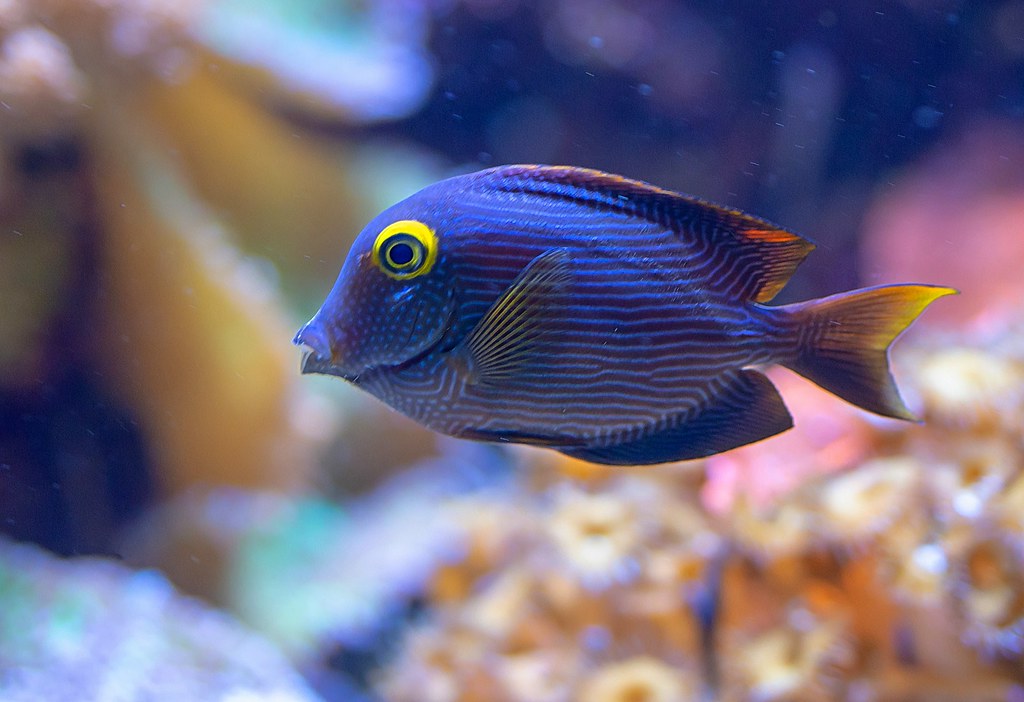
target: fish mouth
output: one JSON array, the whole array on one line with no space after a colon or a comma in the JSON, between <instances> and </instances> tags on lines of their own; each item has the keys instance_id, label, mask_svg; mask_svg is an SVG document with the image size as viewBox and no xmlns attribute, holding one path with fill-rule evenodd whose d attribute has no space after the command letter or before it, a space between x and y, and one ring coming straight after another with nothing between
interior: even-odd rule
<instances>
[{"instance_id":1,"label":"fish mouth","mask_svg":"<svg viewBox=\"0 0 1024 702\"><path fill-rule=\"evenodd\" d=\"M355 384L363 377L376 371L397 368L407 365L408 361L393 365L385 364L370 365L355 371L347 370L333 363L329 358L325 358L312 348L304 349L299 372L304 375L309 374L319 374L335 376ZM304 345L300 342L295 345Z\"/></svg>"},{"instance_id":2,"label":"fish mouth","mask_svg":"<svg viewBox=\"0 0 1024 702\"><path fill-rule=\"evenodd\" d=\"M350 381L358 377L358 373L344 370L334 363L328 339L323 333L314 318L300 329L293 340L293 344L300 347L304 347L300 368L300 374L320 374L333 375Z\"/></svg>"},{"instance_id":3,"label":"fish mouth","mask_svg":"<svg viewBox=\"0 0 1024 702\"><path fill-rule=\"evenodd\" d=\"M396 363L369 364L357 369L346 368L335 362L330 342L315 317L300 329L292 341L294 345L305 348L299 369L301 374L322 374L335 376L355 383L363 376L379 371L386 371L400 369L416 362L440 348L444 348L442 344L453 331L456 308L453 291L448 291L448 307L445 323L441 325L437 334L427 346L412 356ZM415 321L409 328L416 329Z\"/></svg>"},{"instance_id":4,"label":"fish mouth","mask_svg":"<svg viewBox=\"0 0 1024 702\"><path fill-rule=\"evenodd\" d=\"M293 344L300 347L304 347L300 367L300 374L319 374L335 376L356 384L360 378L375 371L402 367L424 354L421 354L396 364L374 364L365 366L355 370L343 367L334 362L328 342L311 321L299 331L293 340Z\"/></svg>"},{"instance_id":5,"label":"fish mouth","mask_svg":"<svg viewBox=\"0 0 1024 702\"><path fill-rule=\"evenodd\" d=\"M352 380L356 378L358 374L347 373L336 366L328 359L324 359L314 350L310 348L305 348L300 365L300 374L323 374L332 375L343 378L347 380Z\"/></svg>"}]
</instances>

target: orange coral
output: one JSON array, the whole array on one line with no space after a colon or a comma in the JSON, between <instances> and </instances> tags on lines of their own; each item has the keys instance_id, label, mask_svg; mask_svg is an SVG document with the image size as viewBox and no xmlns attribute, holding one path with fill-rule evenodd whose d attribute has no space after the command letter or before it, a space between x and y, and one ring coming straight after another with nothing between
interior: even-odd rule
<instances>
[{"instance_id":1,"label":"orange coral","mask_svg":"<svg viewBox=\"0 0 1024 702\"><path fill-rule=\"evenodd\" d=\"M8 137L25 137L67 131L73 113L78 111L85 92L85 78L76 66L66 45L55 35L41 26L35 25L21 28L5 37L0 33L0 99L7 108L0 111L0 121L9 131Z\"/></svg>"},{"instance_id":2,"label":"orange coral","mask_svg":"<svg viewBox=\"0 0 1024 702\"><path fill-rule=\"evenodd\" d=\"M508 700L510 670L522 672L522 686L550 699L669 699L705 688L719 700L920 699L1003 699L1024 680L1020 665L1024 627L1024 581L1021 577L1024 429L1014 420L1024 409L1024 392L1002 381L1019 373L1024 355L1024 326L1009 323L982 338L928 341L909 351L908 394L920 399L929 422L923 426L868 422L851 411L837 420L857 437L846 444L839 426L820 443L799 435L789 446L796 454L800 484L714 484L724 470L740 481L791 465L774 443L748 447L738 459L712 458L704 508L696 500L693 468L615 472L573 470L569 484L539 480L506 511L517 514L518 547L486 560L487 576L472 559L448 564L446 578L463 571L460 597L437 600L434 623L418 633L437 644L472 629L476 651L495 651L495 658L461 659L446 675ZM425 664L412 645L385 678L399 680ZM490 519L482 533L488 543L508 542L501 519ZM472 517L494 508L471 502L461 523L472 532Z\"/></svg>"},{"instance_id":3,"label":"orange coral","mask_svg":"<svg viewBox=\"0 0 1024 702\"><path fill-rule=\"evenodd\" d=\"M30 229L28 245L4 245L5 251L33 270L52 263L54 272L36 276L45 288L30 287L18 277L8 280L12 298L29 303L10 322L0 323L0 359L10 359L14 384L33 371L51 311L69 291L51 277L75 265L97 266L95 300L74 300L74 313L96 312L97 320L90 319L89 347L68 353L87 355L104 390L131 411L145 434L165 490L175 491L198 482L292 489L304 484L312 465L311 440L329 432L333 412L310 408L309 398L298 385L293 354L280 340L289 338L292 324L287 321L272 280L261 266L239 253L210 210L199 203L155 139L160 108L147 112L153 94L173 93L200 51L192 32L201 0L40 0L31 2L5 1L0 8L0 157L55 140L69 140L78 159L65 181L30 190L17 178L2 178L3 224ZM85 235L97 261L60 260L48 250Z\"/></svg>"},{"instance_id":4,"label":"orange coral","mask_svg":"<svg viewBox=\"0 0 1024 702\"><path fill-rule=\"evenodd\" d=\"M647 702L684 702L692 698L696 691L694 681L682 671L654 658L642 656L600 667L582 683L578 699L590 702L634 702L640 700Z\"/></svg>"}]
</instances>

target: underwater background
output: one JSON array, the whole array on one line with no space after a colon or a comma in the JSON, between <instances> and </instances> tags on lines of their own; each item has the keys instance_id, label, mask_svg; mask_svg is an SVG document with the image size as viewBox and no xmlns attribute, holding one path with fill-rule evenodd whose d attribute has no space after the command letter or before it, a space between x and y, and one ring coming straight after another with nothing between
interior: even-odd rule
<instances>
[{"instance_id":1,"label":"underwater background","mask_svg":"<svg viewBox=\"0 0 1024 702\"><path fill-rule=\"evenodd\" d=\"M863 2L629 0L0 0L0 700L300 700L676 702L686 700L1024 700L1024 61L1024 0L867 0ZM819 247L782 293L784 303L874 284L914 281L954 286L962 293L931 308L892 350L897 379L922 425L883 420L852 407L785 371L773 372L797 425L780 437L699 462L609 470L536 449L465 442L434 435L335 378L301 377L292 335L329 291L354 235L383 208L442 177L514 162L574 164L620 173L756 214L814 240Z\"/></svg>"}]
</instances>

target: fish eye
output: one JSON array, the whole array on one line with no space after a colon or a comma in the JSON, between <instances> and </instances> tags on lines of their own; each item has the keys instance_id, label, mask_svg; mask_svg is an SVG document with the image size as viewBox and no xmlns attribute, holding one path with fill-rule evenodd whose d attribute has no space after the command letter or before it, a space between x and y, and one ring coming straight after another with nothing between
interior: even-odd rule
<instances>
[{"instance_id":1,"label":"fish eye","mask_svg":"<svg viewBox=\"0 0 1024 702\"><path fill-rule=\"evenodd\" d=\"M408 279L427 273L433 266L437 256L437 239L435 233L424 223L413 220L403 220L387 226L377 237L372 250L372 260L387 275L396 279Z\"/></svg>"},{"instance_id":2,"label":"fish eye","mask_svg":"<svg viewBox=\"0 0 1024 702\"><path fill-rule=\"evenodd\" d=\"M406 242L399 241L388 246L385 256L388 262L395 267L401 267L413 263L415 255L421 252L414 250L412 246Z\"/></svg>"}]
</instances>

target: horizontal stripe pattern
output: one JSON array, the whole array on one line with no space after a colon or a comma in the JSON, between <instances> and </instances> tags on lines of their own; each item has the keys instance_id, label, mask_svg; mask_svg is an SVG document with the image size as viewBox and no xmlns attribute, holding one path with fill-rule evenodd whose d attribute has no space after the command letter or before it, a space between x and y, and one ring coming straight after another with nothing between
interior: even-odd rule
<instances>
[{"instance_id":1,"label":"horizontal stripe pattern","mask_svg":"<svg viewBox=\"0 0 1024 702\"><path fill-rule=\"evenodd\" d=\"M704 407L740 368L772 362L785 353L789 343L785 322L768 309L741 299L753 290L720 281L753 276L759 268L751 254L729 255L712 245L718 235L709 229L713 223L680 217L657 202L628 207L611 194L589 192L586 207L580 204L581 189L553 184L541 193L521 187L482 185L470 176L430 188L431 222L437 229L441 249L437 265L449 275L456 307L445 342L410 363L368 371L359 378L359 385L410 416L439 431L455 435L478 432L570 437L589 447L634 440L686 420ZM571 281L546 307L543 329L521 373L500 384L472 383L451 354L531 260L555 247L564 250L571 264ZM705 227L699 236L679 237L679 226ZM414 199L402 204L412 212L425 204Z\"/></svg>"}]
</instances>

